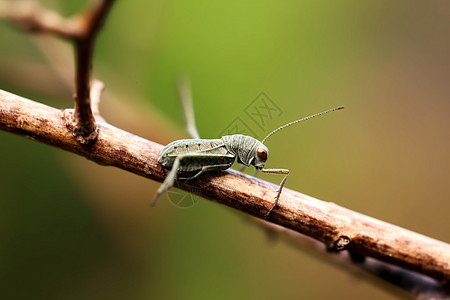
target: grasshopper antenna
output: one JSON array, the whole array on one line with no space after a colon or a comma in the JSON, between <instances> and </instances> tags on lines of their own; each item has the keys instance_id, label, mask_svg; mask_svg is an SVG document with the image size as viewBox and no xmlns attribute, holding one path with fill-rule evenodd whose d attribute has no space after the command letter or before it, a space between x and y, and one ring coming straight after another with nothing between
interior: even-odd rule
<instances>
[{"instance_id":1,"label":"grasshopper antenna","mask_svg":"<svg viewBox=\"0 0 450 300\"><path fill-rule=\"evenodd\" d=\"M339 110L344 109L344 107L340 107L336 108L324 111L307 117L291 122L279 127L268 134L262 141L263 144L270 136L279 131L294 124L304 121L305 121L314 117L318 116L331 112Z\"/></svg>"}]
</instances>

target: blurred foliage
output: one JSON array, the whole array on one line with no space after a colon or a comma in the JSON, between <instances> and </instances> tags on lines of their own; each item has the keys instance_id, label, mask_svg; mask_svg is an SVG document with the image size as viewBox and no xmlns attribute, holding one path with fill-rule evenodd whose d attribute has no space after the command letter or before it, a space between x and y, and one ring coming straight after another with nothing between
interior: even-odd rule
<instances>
[{"instance_id":1,"label":"blurred foliage","mask_svg":"<svg viewBox=\"0 0 450 300\"><path fill-rule=\"evenodd\" d=\"M198 128L204 138L216 137L238 116L260 136L289 121L340 105L346 106L345 110L286 130L267 141L271 154L267 167L286 167L292 170L286 186L324 200L329 201L450 243L449 200L450 141L448 137L450 105L448 99L450 92L450 5L448 1L239 1L117 1L96 44L94 75L105 82L107 89L100 109L110 123L164 144L184 136L182 116L174 86L176 77L184 73L191 81ZM4 299L149 299L253 299L264 298L295 299L302 298L395 299L387 286L382 288L348 274L285 242L283 238L269 239L263 231L244 216L216 203L202 200L190 209L176 209L165 195L154 209L147 206L158 184L119 170L96 165L80 157L0 131L0 290ZM0 88L58 107L71 107L72 90L64 86L55 69L61 68L71 77L73 73L71 50L64 42L55 44L53 37L31 36L2 21L0 25ZM245 109L260 92L265 92L284 112L260 128L245 114ZM68 17L80 11L88 1L47 1L42 3ZM279 183L281 176L265 175L264 179Z\"/></svg>"}]
</instances>

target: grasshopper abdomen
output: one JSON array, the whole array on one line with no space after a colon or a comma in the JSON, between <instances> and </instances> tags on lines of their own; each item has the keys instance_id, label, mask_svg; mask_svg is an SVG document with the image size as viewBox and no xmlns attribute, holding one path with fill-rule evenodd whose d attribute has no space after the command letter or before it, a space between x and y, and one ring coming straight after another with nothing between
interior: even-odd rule
<instances>
[{"instance_id":1,"label":"grasshopper abdomen","mask_svg":"<svg viewBox=\"0 0 450 300\"><path fill-rule=\"evenodd\" d=\"M184 139L175 141L167 145L162 151L158 161L167 169L172 169L174 163L177 157L183 157L183 163L179 165L178 172L180 173L197 172L206 167L210 170L222 170L227 169L234 163L235 157L231 155L221 139Z\"/></svg>"}]
</instances>

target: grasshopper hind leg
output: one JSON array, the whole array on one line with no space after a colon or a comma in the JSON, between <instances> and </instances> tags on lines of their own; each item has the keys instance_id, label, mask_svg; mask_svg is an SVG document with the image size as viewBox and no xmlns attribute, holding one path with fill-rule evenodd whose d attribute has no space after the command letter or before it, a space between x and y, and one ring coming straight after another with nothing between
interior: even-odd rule
<instances>
[{"instance_id":1,"label":"grasshopper hind leg","mask_svg":"<svg viewBox=\"0 0 450 300\"><path fill-rule=\"evenodd\" d=\"M180 101L183 109L187 132L193 138L199 139L199 136L195 123L194 114L192 100L192 96L188 80L184 77L180 77L177 83L177 88L179 96ZM177 176L179 165L180 167L180 161L182 156L178 156L175 160L171 170L162 184L159 188L156 194L149 205L154 206L161 195L174 185L174 182ZM199 174L195 175L198 176Z\"/></svg>"},{"instance_id":2,"label":"grasshopper hind leg","mask_svg":"<svg viewBox=\"0 0 450 300\"><path fill-rule=\"evenodd\" d=\"M175 160L171 170L164 181L159 188L156 194L149 205L154 206L161 195L174 185L174 183L180 164L180 157L177 157Z\"/></svg>"},{"instance_id":3,"label":"grasshopper hind leg","mask_svg":"<svg viewBox=\"0 0 450 300\"><path fill-rule=\"evenodd\" d=\"M192 95L189 82L186 77L180 77L177 82L177 89L180 101L183 109L186 126L187 133L194 139L199 139L200 137L198 131L196 127L193 107L192 100Z\"/></svg>"}]
</instances>

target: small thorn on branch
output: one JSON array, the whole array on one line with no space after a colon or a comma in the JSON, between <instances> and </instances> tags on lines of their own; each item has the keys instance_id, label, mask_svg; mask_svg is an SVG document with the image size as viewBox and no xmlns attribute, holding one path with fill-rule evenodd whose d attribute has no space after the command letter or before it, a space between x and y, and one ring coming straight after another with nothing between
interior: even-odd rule
<instances>
[{"instance_id":1,"label":"small thorn on branch","mask_svg":"<svg viewBox=\"0 0 450 300\"><path fill-rule=\"evenodd\" d=\"M101 117L99 109L99 105L101 100L101 95L105 87L103 82L99 80L94 79L92 83L90 95L91 103L91 109L96 121L102 122L106 121Z\"/></svg>"},{"instance_id":2,"label":"small thorn on branch","mask_svg":"<svg viewBox=\"0 0 450 300\"><path fill-rule=\"evenodd\" d=\"M339 252L344 250L351 241L350 238L349 238L345 236L340 236L332 245L332 246L328 248L329 251L334 252Z\"/></svg>"}]
</instances>

